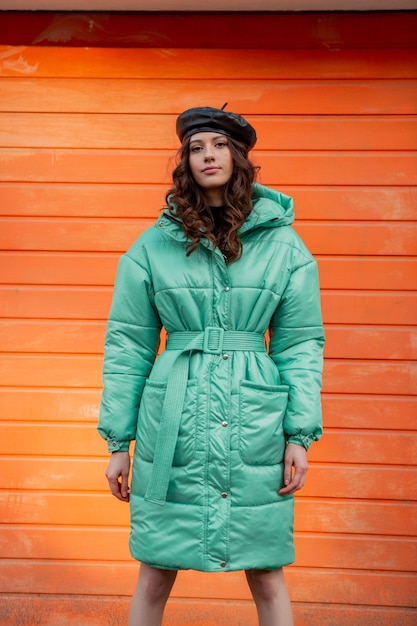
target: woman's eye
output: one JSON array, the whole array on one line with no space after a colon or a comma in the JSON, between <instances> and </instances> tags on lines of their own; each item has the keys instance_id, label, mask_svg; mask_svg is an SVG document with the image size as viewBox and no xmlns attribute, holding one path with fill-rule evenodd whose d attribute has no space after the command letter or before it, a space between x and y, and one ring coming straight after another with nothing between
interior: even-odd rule
<instances>
[{"instance_id":1,"label":"woman's eye","mask_svg":"<svg viewBox=\"0 0 417 626\"><path fill-rule=\"evenodd\" d=\"M191 152L195 153L200 151L201 147L199 146L193 146L195 147L191 148Z\"/></svg>"},{"instance_id":2,"label":"woman's eye","mask_svg":"<svg viewBox=\"0 0 417 626\"><path fill-rule=\"evenodd\" d=\"M219 142L217 142L216 146L220 148L224 148L222 147L227 146L227 143L223 141Z\"/></svg>"}]
</instances>

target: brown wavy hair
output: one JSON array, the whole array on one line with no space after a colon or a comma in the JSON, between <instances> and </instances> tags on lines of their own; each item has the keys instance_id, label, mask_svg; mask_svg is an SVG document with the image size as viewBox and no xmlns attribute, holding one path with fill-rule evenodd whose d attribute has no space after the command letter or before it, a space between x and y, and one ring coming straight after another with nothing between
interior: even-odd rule
<instances>
[{"instance_id":1,"label":"brown wavy hair","mask_svg":"<svg viewBox=\"0 0 417 626\"><path fill-rule=\"evenodd\" d=\"M189 241L187 245L187 257L198 248L202 238L206 238L219 248L228 263L238 260L242 253L242 244L237 232L252 210L252 188L258 168L248 158L248 149L246 145L227 136L230 151L233 161L233 171L231 177L225 186L224 196L225 204L217 210L209 206L202 190L196 183L192 175L189 164L190 144L190 138L185 139L177 155L177 164L173 172L173 186L167 193L166 198L167 208L173 217L182 218L182 227Z\"/></svg>"}]
</instances>

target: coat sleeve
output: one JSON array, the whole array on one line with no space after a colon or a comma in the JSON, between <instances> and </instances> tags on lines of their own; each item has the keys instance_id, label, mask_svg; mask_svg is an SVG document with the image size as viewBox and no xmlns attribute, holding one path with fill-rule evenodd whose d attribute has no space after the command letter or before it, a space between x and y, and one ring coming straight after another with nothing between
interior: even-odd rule
<instances>
[{"instance_id":1,"label":"coat sleeve","mask_svg":"<svg viewBox=\"0 0 417 626\"><path fill-rule=\"evenodd\" d=\"M322 433L321 403L320 396L322 378L324 334L320 306L319 282L316 261L311 258L308 262L294 270L291 274L287 285L270 325L270 354L279 371L282 383L289 386L289 396L287 409L284 421L284 431L288 442L296 443L308 449L312 442L319 439Z\"/></svg>"},{"instance_id":2,"label":"coat sleeve","mask_svg":"<svg viewBox=\"0 0 417 626\"><path fill-rule=\"evenodd\" d=\"M153 365L159 345L161 323L154 304L154 296L149 275L144 267L126 254L119 261L110 313L107 325L104 353L103 374L103 390L101 400L98 430L101 436L107 440L109 452L129 450L130 441L135 439L139 404L145 383Z\"/></svg>"}]
</instances>

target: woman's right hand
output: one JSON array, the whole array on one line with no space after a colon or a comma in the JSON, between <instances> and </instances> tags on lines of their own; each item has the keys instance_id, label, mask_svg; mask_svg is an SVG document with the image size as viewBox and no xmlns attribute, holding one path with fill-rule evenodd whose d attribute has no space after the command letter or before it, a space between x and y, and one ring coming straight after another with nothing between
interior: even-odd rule
<instances>
[{"instance_id":1,"label":"woman's right hand","mask_svg":"<svg viewBox=\"0 0 417 626\"><path fill-rule=\"evenodd\" d=\"M111 493L120 500L128 503L130 499L128 481L130 466L130 459L129 452L113 452L111 456L110 461L106 470L106 477L108 481Z\"/></svg>"}]
</instances>

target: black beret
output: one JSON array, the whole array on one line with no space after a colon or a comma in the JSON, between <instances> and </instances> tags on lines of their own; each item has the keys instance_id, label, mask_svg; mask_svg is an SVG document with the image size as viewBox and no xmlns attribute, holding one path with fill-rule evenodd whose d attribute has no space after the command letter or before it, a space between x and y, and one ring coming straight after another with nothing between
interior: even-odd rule
<instances>
[{"instance_id":1,"label":"black beret","mask_svg":"<svg viewBox=\"0 0 417 626\"><path fill-rule=\"evenodd\" d=\"M255 129L240 115L220 109L209 107L198 107L189 109L180 114L176 123L176 132L181 142L186 138L196 133L206 131L213 132L217 132L228 136L247 145L250 150L255 144L257 139Z\"/></svg>"}]
</instances>

